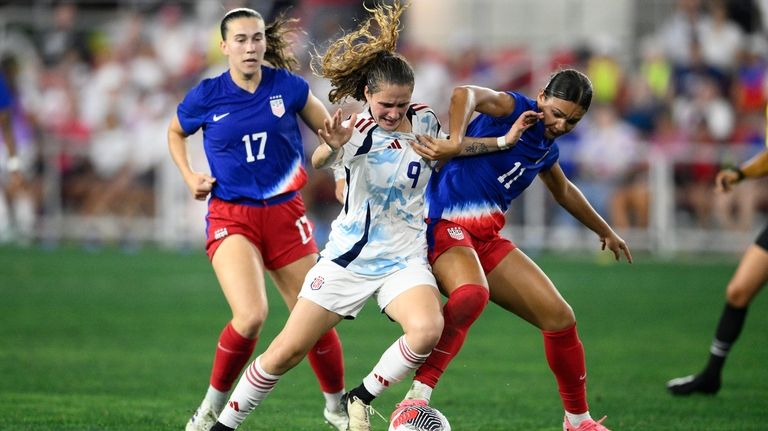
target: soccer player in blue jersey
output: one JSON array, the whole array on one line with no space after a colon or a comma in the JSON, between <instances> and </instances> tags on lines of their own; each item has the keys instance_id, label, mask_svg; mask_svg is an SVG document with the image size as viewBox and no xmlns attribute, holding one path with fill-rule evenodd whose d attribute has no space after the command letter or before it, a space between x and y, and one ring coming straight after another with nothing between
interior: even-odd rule
<instances>
[{"instance_id":1,"label":"soccer player in blue jersey","mask_svg":"<svg viewBox=\"0 0 768 431\"><path fill-rule=\"evenodd\" d=\"M14 99L10 85L7 84L2 70L0 70L0 144L4 144L5 148L5 165L0 170L0 174L4 174L6 178L0 177L0 199L5 199L4 192L8 192L8 198L7 202L10 210L12 198L24 189L24 180L21 167L21 159L19 156L13 126L13 101ZM4 202L0 202L0 206L7 204Z\"/></svg>"},{"instance_id":2,"label":"soccer player in blue jersey","mask_svg":"<svg viewBox=\"0 0 768 431\"><path fill-rule=\"evenodd\" d=\"M586 397L586 370L583 346L577 334L575 317L571 308L541 269L510 241L500 236L508 206L539 176L556 201L587 227L597 234L603 249L608 248L618 261L622 253L631 263L631 254L626 244L592 207L582 194L566 177L558 162L559 151L556 139L572 130L587 112L591 101L592 89L589 79L577 70L565 69L553 74L545 88L533 99L517 92L501 92L474 86L460 86L453 91L450 107L450 141L422 137L415 149L426 157L439 157L440 148L458 148L462 145L470 145L479 138L497 137L499 148L510 148L502 153L452 158L432 178L427 191L429 259L435 275L448 299L444 307L445 328L438 344L427 361L417 370L415 380L404 402L428 402L434 387L450 362L460 350L470 326L482 312L489 299L538 327L543 333L546 357L557 381L565 412L563 430L606 430L604 426L590 418ZM510 127L528 111L536 111L535 123L516 138L509 134ZM476 111L479 115L469 122Z\"/></svg>"},{"instance_id":3,"label":"soccer player in blue jersey","mask_svg":"<svg viewBox=\"0 0 768 431\"><path fill-rule=\"evenodd\" d=\"M389 347L360 385L343 396L349 417L349 431L370 430L370 403L389 386L400 381L422 364L438 341L443 325L439 294L427 261L426 224L424 220L424 192L434 167L415 152L410 144L417 134L438 137L441 127L434 112L425 105L411 103L414 81L413 70L404 58L395 53L400 17L405 7L395 1L391 6L381 5L369 11L374 15L355 31L334 42L317 62L316 73L330 80L332 88L328 98L334 103L350 97L367 103L364 111L343 122L339 111L320 133L327 143L315 149L311 160L315 167L326 167L340 159L347 185L342 211L333 223L329 240L318 263L307 275L299 299L285 326L266 351L249 366L235 388L213 431L236 429L254 408L261 404L284 374L299 363L309 348L320 335L346 318L354 319L369 298L375 298L381 311L403 328L404 334ZM342 146L329 141L331 132L339 129L349 130L352 138ZM478 143L478 147L496 149L495 138Z\"/></svg>"},{"instance_id":4,"label":"soccer player in blue jersey","mask_svg":"<svg viewBox=\"0 0 768 431\"><path fill-rule=\"evenodd\" d=\"M721 374L728 354L742 331L749 305L762 288L768 283L768 226L759 235L755 241L745 252L726 289L726 303L721 314L709 351L709 356L706 366L700 373L670 380L666 386L673 395L688 395L696 393L707 394L716 394L721 386ZM721 170L715 178L716 191L724 193L730 192L740 181L747 179L753 179L768 176L768 150L765 150L744 163L740 167Z\"/></svg>"},{"instance_id":5,"label":"soccer player in blue jersey","mask_svg":"<svg viewBox=\"0 0 768 431\"><path fill-rule=\"evenodd\" d=\"M214 78L204 80L190 91L179 105L168 131L168 142L171 155L194 198L208 201L206 250L233 316L220 335L215 352L209 388L200 406L187 424L186 431L207 430L214 424L228 397L228 393L253 351L268 311L264 275L266 271L290 309L294 306L304 277L317 260L318 250L299 190L306 182L303 147L298 122L299 118L315 131L323 127L324 121L331 118L324 106L311 92L306 81L290 71L297 65L284 36L294 30L294 21L280 18L267 27L259 12L243 8L229 11L221 21L222 51L228 58L229 70ZM308 357L326 398L325 418L335 426L344 426L346 419L339 400L344 392L343 359L340 341L335 331L330 329L317 337ZM193 170L188 159L185 138L201 129L210 174Z\"/></svg>"}]
</instances>

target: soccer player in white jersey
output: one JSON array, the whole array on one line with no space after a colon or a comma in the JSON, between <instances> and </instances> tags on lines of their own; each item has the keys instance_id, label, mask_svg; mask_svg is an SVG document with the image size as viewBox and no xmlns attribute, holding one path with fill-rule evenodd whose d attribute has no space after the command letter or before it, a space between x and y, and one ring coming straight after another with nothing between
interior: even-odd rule
<instances>
[{"instance_id":1,"label":"soccer player in white jersey","mask_svg":"<svg viewBox=\"0 0 768 431\"><path fill-rule=\"evenodd\" d=\"M299 190L306 182L303 145L298 124L300 120L316 131L331 117L325 107L310 91L307 81L291 72L297 62L290 52L284 36L293 29L290 20L278 19L267 27L259 13L251 9L242 8L229 11L221 21L222 51L228 58L229 70L216 77L204 80L190 91L179 105L168 131L169 150L190 191L196 199L208 201L206 250L234 317L223 329L217 343L208 389L202 402L187 424L186 431L209 430L228 398L228 392L251 356L267 312L265 272L269 274L289 308L293 306L306 273L317 260L317 248ZM346 417L341 410L341 397L344 391L342 346L334 329L319 338L308 356L326 398L325 419L336 426L346 426ZM193 171L187 154L186 137L201 129L211 175Z\"/></svg>"},{"instance_id":2,"label":"soccer player in white jersey","mask_svg":"<svg viewBox=\"0 0 768 431\"><path fill-rule=\"evenodd\" d=\"M403 6L397 1L392 6L382 5L369 11L374 15L355 31L334 42L316 63L315 72L331 81L330 100L335 103L349 97L367 102L365 111L342 123L340 110L319 134L328 143L317 148L312 157L313 167L325 167L341 159L347 184L342 211L333 223L329 241L318 263L307 275L297 303L283 329L266 351L250 365L232 393L228 404L212 430L229 430L237 428L254 408L262 403L283 374L298 364L318 337L344 319L354 319L369 298L375 298L381 311L403 328L404 334L389 347L359 386L346 393L343 398L349 417L349 431L370 430L370 403L389 386L403 379L425 361L437 342L443 327L440 299L427 259L426 226L424 219L424 192L434 167L414 151L410 143L419 135L439 137L440 125L434 112L424 105L411 103L414 80L412 67L395 50ZM352 137L343 147L330 142L340 129L349 131ZM497 141L493 138L486 143L495 150ZM464 149L464 155L484 146ZM379 34L370 34L376 28Z\"/></svg>"}]
</instances>

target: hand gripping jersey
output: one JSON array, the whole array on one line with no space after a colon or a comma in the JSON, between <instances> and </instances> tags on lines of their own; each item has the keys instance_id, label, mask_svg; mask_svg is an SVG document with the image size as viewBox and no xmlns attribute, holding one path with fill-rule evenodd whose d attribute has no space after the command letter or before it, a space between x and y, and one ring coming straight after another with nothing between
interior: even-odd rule
<instances>
[{"instance_id":1,"label":"hand gripping jersey","mask_svg":"<svg viewBox=\"0 0 768 431\"><path fill-rule=\"evenodd\" d=\"M250 200L258 201L268 199L281 194L298 190L306 183L307 175L304 166L304 152L296 114L305 107L309 92L308 83L302 78L285 70L261 66L262 79L253 95L237 86L232 80L228 71L217 77L204 80L189 92L177 109L178 118L185 133L190 135L202 127L204 134L204 147L212 176L217 179L212 191L212 196L228 201L246 203Z\"/></svg>"},{"instance_id":2,"label":"hand gripping jersey","mask_svg":"<svg viewBox=\"0 0 768 431\"><path fill-rule=\"evenodd\" d=\"M555 141L544 137L544 123L540 121L524 132L518 142L508 150L474 156L454 158L433 175L427 191L428 217L431 223L441 219L452 221L463 226L474 236L482 240L491 240L501 229L506 221L504 215L512 201L529 186L540 171L550 169L559 158L559 149ZM539 111L534 100L518 93L508 92L515 100L515 110L507 117L492 117L482 113L470 123L465 136L482 137L498 137L507 133L517 118L524 112L530 110Z\"/></svg>"},{"instance_id":3,"label":"hand gripping jersey","mask_svg":"<svg viewBox=\"0 0 768 431\"><path fill-rule=\"evenodd\" d=\"M358 115L353 134L350 140L343 148L342 162L347 184L347 191L343 208L333 224L328 243L320 255L357 274L372 276L380 276L405 267L410 262L426 263L426 225L424 221L424 191L433 170L432 163L423 159L412 150L410 141L414 141L416 133L438 137L440 125L434 112L425 105L414 104L409 107L406 114L412 125L412 133L390 132L381 129L368 111Z\"/></svg>"}]
</instances>

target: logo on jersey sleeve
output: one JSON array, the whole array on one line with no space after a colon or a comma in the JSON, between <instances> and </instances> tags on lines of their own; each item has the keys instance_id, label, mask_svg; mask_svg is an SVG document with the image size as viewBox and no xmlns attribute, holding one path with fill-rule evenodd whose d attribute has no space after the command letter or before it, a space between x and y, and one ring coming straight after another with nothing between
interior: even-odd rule
<instances>
[{"instance_id":1,"label":"logo on jersey sleeve","mask_svg":"<svg viewBox=\"0 0 768 431\"><path fill-rule=\"evenodd\" d=\"M285 106L281 95L277 95L275 96L270 96L270 105L272 113L278 118L282 117L285 113Z\"/></svg>"}]
</instances>

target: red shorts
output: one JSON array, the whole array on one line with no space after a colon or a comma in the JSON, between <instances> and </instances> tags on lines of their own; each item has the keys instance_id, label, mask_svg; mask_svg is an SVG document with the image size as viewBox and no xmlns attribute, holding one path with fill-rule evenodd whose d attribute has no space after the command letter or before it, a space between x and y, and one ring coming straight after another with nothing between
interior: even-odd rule
<instances>
[{"instance_id":1,"label":"red shorts","mask_svg":"<svg viewBox=\"0 0 768 431\"><path fill-rule=\"evenodd\" d=\"M261 205L233 203L214 198L210 198L206 220L206 253L211 260L222 241L228 236L237 234L242 235L258 248L262 256L266 268L272 270L282 267L310 254L318 252L318 247L312 235L313 226L306 216L306 212L301 195L297 193L292 198L273 205Z\"/></svg>"},{"instance_id":2,"label":"red shorts","mask_svg":"<svg viewBox=\"0 0 768 431\"><path fill-rule=\"evenodd\" d=\"M467 229L458 224L446 220L440 219L433 222L429 222L427 231L428 249L428 258L431 265L440 255L452 247L461 246L472 248L476 251L483 269L486 274L492 271L508 253L517 248L515 244L496 233L494 237L489 240L481 240L471 235Z\"/></svg>"}]
</instances>

